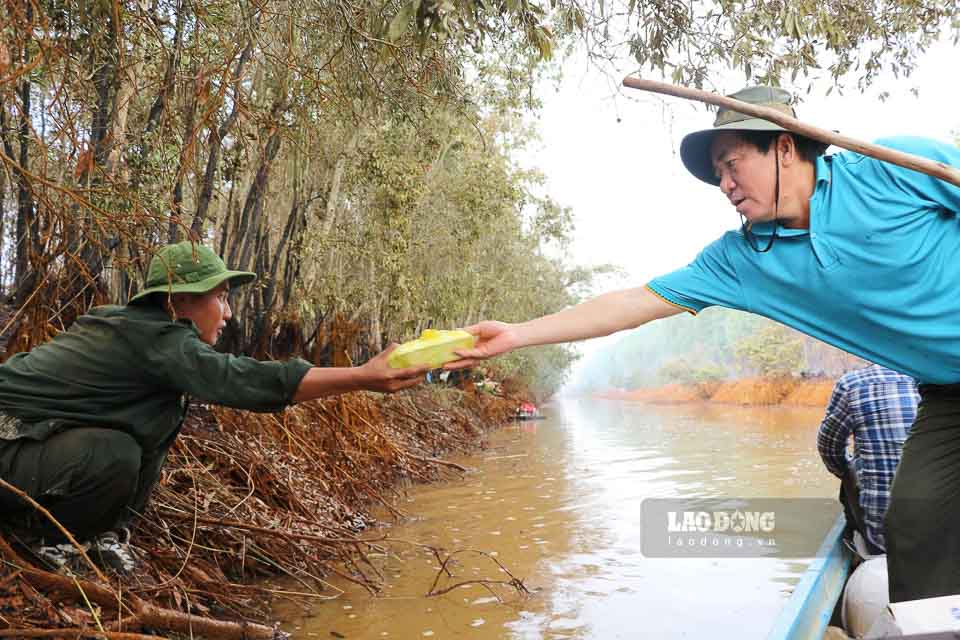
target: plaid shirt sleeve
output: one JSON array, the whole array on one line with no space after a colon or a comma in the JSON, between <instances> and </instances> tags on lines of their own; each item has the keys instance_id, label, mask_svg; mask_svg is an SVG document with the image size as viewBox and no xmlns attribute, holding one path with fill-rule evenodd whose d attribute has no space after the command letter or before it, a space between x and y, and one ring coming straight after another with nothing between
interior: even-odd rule
<instances>
[{"instance_id":1,"label":"plaid shirt sleeve","mask_svg":"<svg viewBox=\"0 0 960 640\"><path fill-rule=\"evenodd\" d=\"M853 420L849 407L847 389L841 384L837 384L834 389L824 418L818 431L817 442L818 452L826 467L832 474L842 479L846 472L849 461L847 453L847 443L853 432Z\"/></svg>"}]
</instances>

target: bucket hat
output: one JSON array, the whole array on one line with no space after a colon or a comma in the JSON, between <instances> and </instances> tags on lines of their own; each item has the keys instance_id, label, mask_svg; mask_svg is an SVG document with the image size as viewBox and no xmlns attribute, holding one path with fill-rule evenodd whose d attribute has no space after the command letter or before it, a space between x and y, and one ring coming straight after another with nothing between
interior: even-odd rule
<instances>
[{"instance_id":1,"label":"bucket hat","mask_svg":"<svg viewBox=\"0 0 960 640\"><path fill-rule=\"evenodd\" d=\"M185 293L202 294L212 290L225 281L229 281L231 287L249 283L256 279L256 274L251 272L229 270L221 258L205 246L187 241L165 246L158 250L150 262L144 289L129 301L134 302L152 293Z\"/></svg>"},{"instance_id":2,"label":"bucket hat","mask_svg":"<svg viewBox=\"0 0 960 640\"><path fill-rule=\"evenodd\" d=\"M712 128L698 131L686 135L681 142L680 149L681 160L687 169L697 178L711 185L718 186L720 181L715 174L710 154L710 150L714 136L720 131L788 131L778 124L729 109L719 108ZM771 108L795 118L796 114L791 105L793 96L787 91L780 88L765 86L752 86L726 96L750 104Z\"/></svg>"}]
</instances>

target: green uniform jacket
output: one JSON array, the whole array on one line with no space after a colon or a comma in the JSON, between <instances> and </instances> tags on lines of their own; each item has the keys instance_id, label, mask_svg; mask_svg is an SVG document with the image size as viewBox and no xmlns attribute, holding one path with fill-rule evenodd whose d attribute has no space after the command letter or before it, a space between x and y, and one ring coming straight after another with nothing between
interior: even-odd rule
<instances>
[{"instance_id":1,"label":"green uniform jacket","mask_svg":"<svg viewBox=\"0 0 960 640\"><path fill-rule=\"evenodd\" d=\"M312 365L301 358L283 362L267 362L220 353L199 339L199 333L191 320L172 321L165 310L151 305L101 306L78 318L72 327L47 343L13 357L0 367L0 413L0 439L28 438L41 440L60 430L78 426L114 428L131 434L146 451L156 449L177 431L185 414L185 393L203 402L260 412L276 412L289 405L304 375Z\"/></svg>"}]
</instances>

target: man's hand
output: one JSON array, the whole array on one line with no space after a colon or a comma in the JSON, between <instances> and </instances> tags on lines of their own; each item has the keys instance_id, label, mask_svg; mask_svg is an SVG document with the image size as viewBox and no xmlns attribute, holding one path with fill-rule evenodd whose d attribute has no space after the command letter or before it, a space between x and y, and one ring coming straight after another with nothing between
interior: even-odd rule
<instances>
[{"instance_id":1,"label":"man's hand","mask_svg":"<svg viewBox=\"0 0 960 640\"><path fill-rule=\"evenodd\" d=\"M486 321L465 328L466 331L478 337L478 342L473 349L459 350L455 352L461 359L444 365L444 369L449 370L461 369L473 366L482 360L511 351L521 345L516 325L495 321Z\"/></svg>"},{"instance_id":2,"label":"man's hand","mask_svg":"<svg viewBox=\"0 0 960 640\"><path fill-rule=\"evenodd\" d=\"M418 385L425 380L426 373L430 370L430 366L423 366L400 369L391 368L388 364L388 358L391 352L399 346L395 343L391 343L383 352L359 367L358 371L363 389L380 392L391 393Z\"/></svg>"}]
</instances>

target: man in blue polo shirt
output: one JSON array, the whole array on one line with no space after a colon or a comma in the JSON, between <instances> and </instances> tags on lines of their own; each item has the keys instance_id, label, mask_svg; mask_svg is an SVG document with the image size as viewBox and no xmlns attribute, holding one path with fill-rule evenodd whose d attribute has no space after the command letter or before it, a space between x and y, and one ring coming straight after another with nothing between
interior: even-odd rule
<instances>
[{"instance_id":1,"label":"man in blue polo shirt","mask_svg":"<svg viewBox=\"0 0 960 640\"><path fill-rule=\"evenodd\" d=\"M468 329L480 337L477 348L460 353L467 358L447 368L471 367L476 361L522 347L599 337L685 311L694 314L709 306L718 305L766 316L859 356L918 379L923 406L906 445L892 493L887 525L891 602L960 592L960 271L953 261L960 255L960 187L849 151L824 157L824 145L787 132L774 123L721 108L712 128L687 135L681 145L681 158L692 175L719 188L741 217L742 225L709 245L686 267L654 279L644 287L609 293L554 314L515 325L487 320ZM930 140L904 137L880 140L881 144L960 168L960 148ZM775 87L750 87L731 97L794 115L790 93Z\"/></svg>"}]
</instances>

